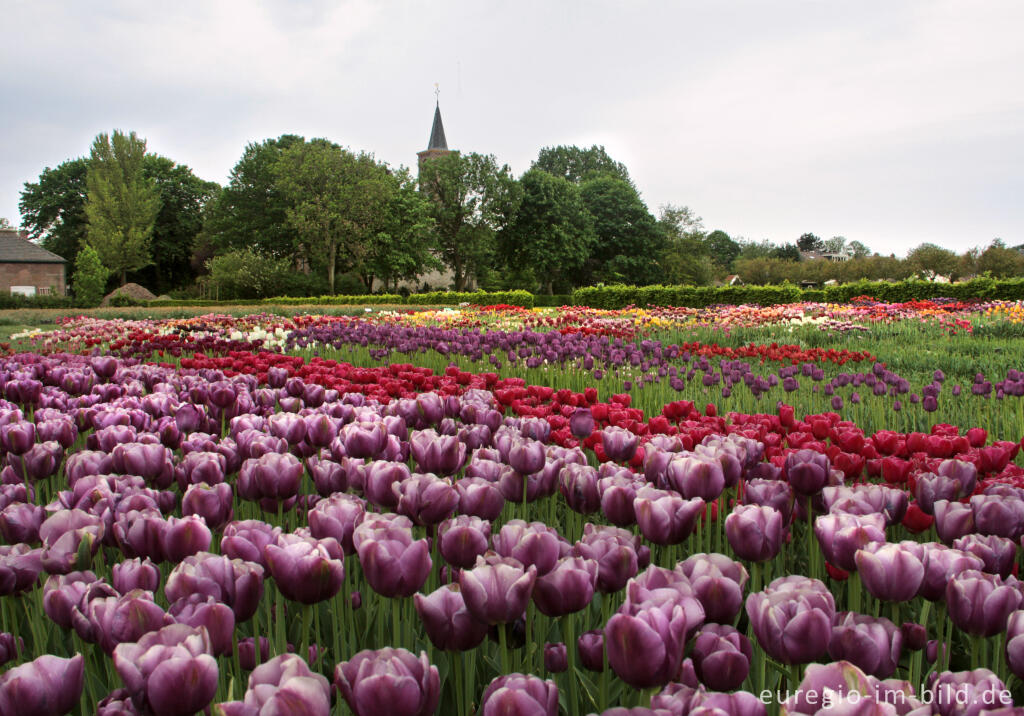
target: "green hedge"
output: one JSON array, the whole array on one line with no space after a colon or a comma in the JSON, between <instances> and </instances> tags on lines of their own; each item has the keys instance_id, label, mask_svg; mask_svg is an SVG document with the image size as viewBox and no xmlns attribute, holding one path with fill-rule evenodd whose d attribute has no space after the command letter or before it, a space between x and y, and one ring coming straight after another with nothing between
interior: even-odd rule
<instances>
[{"instance_id":1,"label":"green hedge","mask_svg":"<svg viewBox=\"0 0 1024 716\"><path fill-rule=\"evenodd\" d=\"M742 304L774 305L807 301L822 301L832 303L846 303L858 296L870 296L880 301L899 302L946 297L961 300L981 299L1024 300L1024 278L997 280L983 277L960 283L946 284L915 280L892 282L877 282L863 281L826 287L822 289L804 289L788 284L773 286L648 286L642 287L619 285L579 288L572 293L572 304L600 308L615 309L630 306L679 306L699 308L717 304L737 305Z\"/></svg>"},{"instance_id":2,"label":"green hedge","mask_svg":"<svg viewBox=\"0 0 1024 716\"><path fill-rule=\"evenodd\" d=\"M504 304L532 308L534 304L534 296L527 291L516 290L497 292L434 292L414 294L403 296L396 294L351 295L324 296L309 298L275 297L262 300L263 304L292 305L310 304L315 305L374 305L383 304L406 305L457 305L464 302L473 305L487 305Z\"/></svg>"},{"instance_id":3,"label":"green hedge","mask_svg":"<svg viewBox=\"0 0 1024 716\"><path fill-rule=\"evenodd\" d=\"M15 309L39 309L70 308L75 306L75 301L71 296L39 295L30 297L18 295L4 294L0 293L0 310Z\"/></svg>"}]
</instances>

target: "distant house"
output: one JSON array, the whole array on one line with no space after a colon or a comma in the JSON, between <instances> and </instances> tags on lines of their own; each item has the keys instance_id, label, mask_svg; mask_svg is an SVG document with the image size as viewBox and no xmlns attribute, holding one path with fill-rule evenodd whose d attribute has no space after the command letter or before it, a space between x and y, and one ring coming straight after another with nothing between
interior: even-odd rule
<instances>
[{"instance_id":1,"label":"distant house","mask_svg":"<svg viewBox=\"0 0 1024 716\"><path fill-rule=\"evenodd\" d=\"M837 252L802 251L800 251L801 259L805 261L810 260L822 259L833 262L843 262L851 259L853 256L845 251Z\"/></svg>"},{"instance_id":2,"label":"distant house","mask_svg":"<svg viewBox=\"0 0 1024 716\"><path fill-rule=\"evenodd\" d=\"M0 293L32 296L37 295L66 295L66 260L29 241L27 235L15 229L0 229Z\"/></svg>"},{"instance_id":3,"label":"distant house","mask_svg":"<svg viewBox=\"0 0 1024 716\"><path fill-rule=\"evenodd\" d=\"M739 285L743 285L743 282L739 275L734 274L726 276L722 284L728 286Z\"/></svg>"}]
</instances>

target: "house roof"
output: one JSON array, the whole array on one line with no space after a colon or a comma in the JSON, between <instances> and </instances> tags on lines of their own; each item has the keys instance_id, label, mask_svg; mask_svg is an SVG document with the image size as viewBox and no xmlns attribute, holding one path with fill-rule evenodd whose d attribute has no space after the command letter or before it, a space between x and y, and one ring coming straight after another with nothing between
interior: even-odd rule
<instances>
[{"instance_id":1,"label":"house roof","mask_svg":"<svg viewBox=\"0 0 1024 716\"><path fill-rule=\"evenodd\" d=\"M21 237L16 229L0 230L0 263L67 263L65 259Z\"/></svg>"}]
</instances>

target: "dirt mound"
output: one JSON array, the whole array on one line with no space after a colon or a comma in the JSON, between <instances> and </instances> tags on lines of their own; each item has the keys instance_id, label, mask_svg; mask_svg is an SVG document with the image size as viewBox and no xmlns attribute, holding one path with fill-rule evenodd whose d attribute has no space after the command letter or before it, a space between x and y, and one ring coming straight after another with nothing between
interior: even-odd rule
<instances>
[{"instance_id":1,"label":"dirt mound","mask_svg":"<svg viewBox=\"0 0 1024 716\"><path fill-rule=\"evenodd\" d=\"M140 285L135 283L129 283L116 289L106 296L101 302L100 306L108 306L112 305L112 300L118 296L124 296L133 301L139 303L156 299L155 295L147 289Z\"/></svg>"}]
</instances>

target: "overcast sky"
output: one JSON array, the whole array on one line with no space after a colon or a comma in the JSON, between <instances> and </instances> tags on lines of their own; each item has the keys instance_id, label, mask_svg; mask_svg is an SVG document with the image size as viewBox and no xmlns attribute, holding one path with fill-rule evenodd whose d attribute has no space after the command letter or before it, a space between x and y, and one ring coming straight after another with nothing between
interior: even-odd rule
<instances>
[{"instance_id":1,"label":"overcast sky","mask_svg":"<svg viewBox=\"0 0 1024 716\"><path fill-rule=\"evenodd\" d=\"M429 138L436 81L449 147L492 154L521 175L543 146L603 144L611 156L625 164L653 213L665 202L690 206L709 228L756 240L792 241L805 232L858 240L877 251L901 253L926 240L961 251L999 237L1014 245L1024 241L1024 4L1017 0L826 1L765 0L761 2L695 1L392 2L180 0L176 2L0 0L4 31L0 43L0 214L18 223L18 198L24 183L68 158L86 155L95 134L116 128L138 132L152 151L191 167L202 178L224 183L247 143L288 133L322 136L394 164L412 165Z\"/></svg>"}]
</instances>

